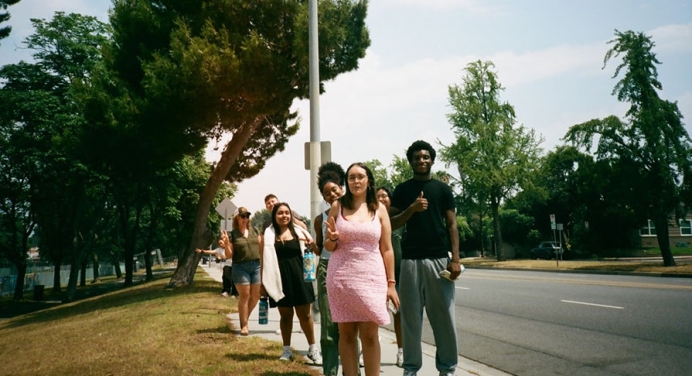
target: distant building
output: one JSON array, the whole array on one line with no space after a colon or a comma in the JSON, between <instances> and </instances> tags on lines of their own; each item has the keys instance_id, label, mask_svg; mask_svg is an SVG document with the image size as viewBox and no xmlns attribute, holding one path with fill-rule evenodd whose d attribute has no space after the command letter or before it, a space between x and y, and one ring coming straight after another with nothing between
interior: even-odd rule
<instances>
[{"instance_id":1,"label":"distant building","mask_svg":"<svg viewBox=\"0 0 692 376\"><path fill-rule=\"evenodd\" d=\"M681 220L676 220L674 214L668 217L668 225L666 231L668 231L670 247L687 247L692 246L692 218L687 216ZM644 226L640 228L639 233L641 242L641 246L646 248L651 247L659 247L658 241L656 236L658 229L655 228L653 221L647 219L647 223Z\"/></svg>"}]
</instances>

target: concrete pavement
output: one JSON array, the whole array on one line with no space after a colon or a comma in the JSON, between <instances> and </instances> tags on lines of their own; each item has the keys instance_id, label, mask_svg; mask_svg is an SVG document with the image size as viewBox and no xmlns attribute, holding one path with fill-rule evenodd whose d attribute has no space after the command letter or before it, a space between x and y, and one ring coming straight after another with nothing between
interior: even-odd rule
<instances>
[{"instance_id":1,"label":"concrete pavement","mask_svg":"<svg viewBox=\"0 0 692 376\"><path fill-rule=\"evenodd\" d=\"M394 333L383 326L379 331L382 358L380 376L399 376L403 375L403 369L395 366L397 347ZM269 325L258 325L258 308L255 308L251 314L249 321L250 336L256 336L281 343L281 338L279 330L279 314L277 309L269 309ZM461 376L471 375L478 376L503 376L509 374L474 361L460 356L458 360L456 375ZM418 376L435 376L439 374L435 367L435 357L436 347L423 342L423 368L418 372ZM297 317L294 321L291 346L295 355L300 355L304 358L306 363L312 363L305 357L309 346L305 337L301 332ZM201 266L211 278L220 282L222 278L222 268L221 264L212 263ZM316 342L319 348L320 324L319 317L315 317L315 332ZM237 313L227 315L229 319L233 321L237 328L235 332L239 335L239 327ZM322 370L322 366L313 366L317 369ZM223 297L219 295L219 299L233 299ZM281 354L277 352L277 359Z\"/></svg>"}]
</instances>

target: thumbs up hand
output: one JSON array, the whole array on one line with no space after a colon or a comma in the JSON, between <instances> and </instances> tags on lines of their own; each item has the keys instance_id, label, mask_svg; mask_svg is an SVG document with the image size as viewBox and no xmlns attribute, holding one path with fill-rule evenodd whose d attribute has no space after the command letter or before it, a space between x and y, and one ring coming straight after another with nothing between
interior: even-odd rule
<instances>
[{"instance_id":1,"label":"thumbs up hand","mask_svg":"<svg viewBox=\"0 0 692 376\"><path fill-rule=\"evenodd\" d=\"M416 212L420 212L428 209L428 202L426 198L424 198L424 194L422 190L419 196L414 202L411 206L414 211Z\"/></svg>"}]
</instances>

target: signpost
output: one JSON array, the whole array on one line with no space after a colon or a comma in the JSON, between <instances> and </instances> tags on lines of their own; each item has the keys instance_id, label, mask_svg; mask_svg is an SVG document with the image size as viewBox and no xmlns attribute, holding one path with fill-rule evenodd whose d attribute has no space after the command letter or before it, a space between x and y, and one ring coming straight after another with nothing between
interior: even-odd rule
<instances>
[{"instance_id":1,"label":"signpost","mask_svg":"<svg viewBox=\"0 0 692 376\"><path fill-rule=\"evenodd\" d=\"M215 207L216 211L223 217L223 221L221 222L220 231L224 230L228 231L232 231L232 225L229 225L228 220L233 214L237 209L236 205L228 198L226 198Z\"/></svg>"},{"instance_id":2,"label":"signpost","mask_svg":"<svg viewBox=\"0 0 692 376\"><path fill-rule=\"evenodd\" d=\"M559 257L562 261L563 259L562 257L563 253L562 242L562 238L563 224L561 223L557 223L557 228L559 235L559 242L558 242L560 247L559 252Z\"/></svg>"}]
</instances>

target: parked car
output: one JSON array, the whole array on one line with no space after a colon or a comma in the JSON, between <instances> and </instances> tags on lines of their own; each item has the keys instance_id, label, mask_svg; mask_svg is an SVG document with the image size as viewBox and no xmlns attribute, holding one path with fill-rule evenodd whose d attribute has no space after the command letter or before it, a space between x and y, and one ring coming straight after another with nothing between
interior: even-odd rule
<instances>
[{"instance_id":1,"label":"parked car","mask_svg":"<svg viewBox=\"0 0 692 376\"><path fill-rule=\"evenodd\" d=\"M532 258L537 259L548 259L546 260L554 259L558 253L562 255L563 251L558 242L548 241L543 241L535 248L531 249L531 254Z\"/></svg>"}]
</instances>

